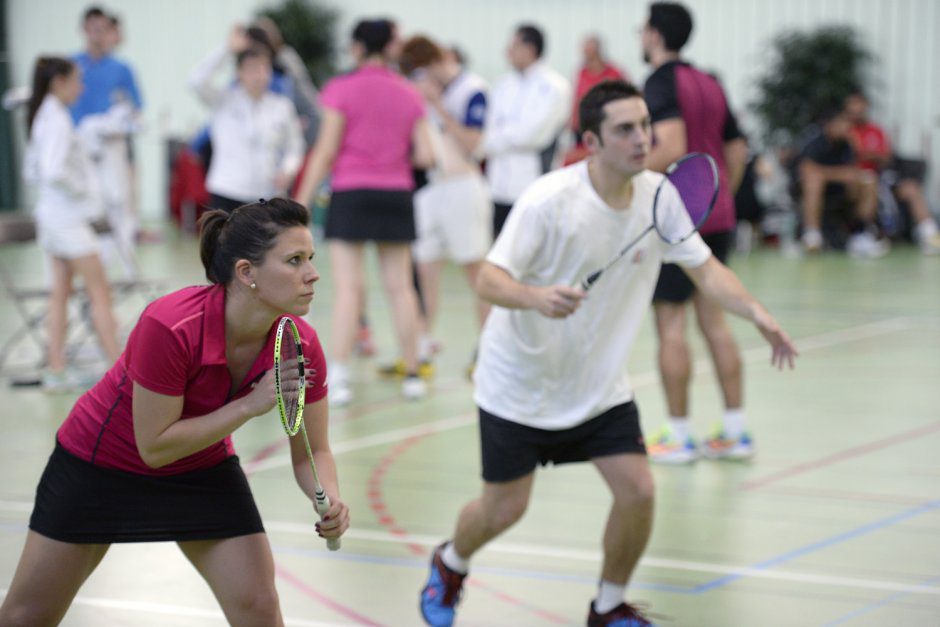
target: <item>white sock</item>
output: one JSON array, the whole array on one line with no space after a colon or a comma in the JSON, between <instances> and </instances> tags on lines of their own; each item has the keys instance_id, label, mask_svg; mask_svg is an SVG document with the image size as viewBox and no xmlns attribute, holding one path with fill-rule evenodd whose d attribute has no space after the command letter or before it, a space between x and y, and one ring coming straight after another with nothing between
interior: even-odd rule
<instances>
[{"instance_id":1,"label":"white sock","mask_svg":"<svg viewBox=\"0 0 940 627\"><path fill-rule=\"evenodd\" d=\"M938 229L937 225L932 218L927 218L916 225L915 230L917 242L925 241L937 233Z\"/></svg>"},{"instance_id":2,"label":"white sock","mask_svg":"<svg viewBox=\"0 0 940 627\"><path fill-rule=\"evenodd\" d=\"M606 580L601 580L597 597L593 602L595 613L603 614L613 609L625 601L627 586L615 584Z\"/></svg>"},{"instance_id":3,"label":"white sock","mask_svg":"<svg viewBox=\"0 0 940 627\"><path fill-rule=\"evenodd\" d=\"M690 438L690 430L689 421L687 416L669 416L668 423L672 432L679 441L684 442Z\"/></svg>"},{"instance_id":4,"label":"white sock","mask_svg":"<svg viewBox=\"0 0 940 627\"><path fill-rule=\"evenodd\" d=\"M429 335L424 334L419 337L417 349L418 357L420 362L430 361L433 355L432 353L433 341Z\"/></svg>"},{"instance_id":5,"label":"white sock","mask_svg":"<svg viewBox=\"0 0 940 627\"><path fill-rule=\"evenodd\" d=\"M454 548L453 542L448 542L442 551L441 558L444 564L450 569L461 574L467 574L469 567L469 560L463 558L458 554Z\"/></svg>"},{"instance_id":6,"label":"white sock","mask_svg":"<svg viewBox=\"0 0 940 627\"><path fill-rule=\"evenodd\" d=\"M726 436L730 439L735 439L739 437L744 433L745 427L745 415L743 409L738 408L734 409L726 409L723 418L723 429Z\"/></svg>"}]
</instances>

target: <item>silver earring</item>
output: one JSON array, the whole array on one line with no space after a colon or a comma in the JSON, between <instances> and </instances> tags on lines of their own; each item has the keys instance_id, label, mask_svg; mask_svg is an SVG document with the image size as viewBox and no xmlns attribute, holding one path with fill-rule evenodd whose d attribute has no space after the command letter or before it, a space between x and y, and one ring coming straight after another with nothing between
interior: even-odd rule
<instances>
[{"instance_id":1,"label":"silver earring","mask_svg":"<svg viewBox=\"0 0 940 627\"><path fill-rule=\"evenodd\" d=\"M256 290L257 286L255 282L253 282L250 284L250 288L254 290L255 288Z\"/></svg>"}]
</instances>

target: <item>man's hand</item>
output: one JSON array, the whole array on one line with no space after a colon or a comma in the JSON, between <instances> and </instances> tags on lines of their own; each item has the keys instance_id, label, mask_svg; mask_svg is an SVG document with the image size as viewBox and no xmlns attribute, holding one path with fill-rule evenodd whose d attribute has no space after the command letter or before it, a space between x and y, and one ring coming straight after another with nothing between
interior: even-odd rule
<instances>
[{"instance_id":1,"label":"man's hand","mask_svg":"<svg viewBox=\"0 0 940 627\"><path fill-rule=\"evenodd\" d=\"M550 318L566 318L577 310L587 293L580 289L562 285L549 286L533 288L533 297L532 308L536 309L543 315Z\"/></svg>"},{"instance_id":2,"label":"man's hand","mask_svg":"<svg viewBox=\"0 0 940 627\"><path fill-rule=\"evenodd\" d=\"M228 47L231 53L236 54L236 55L248 48L250 43L246 30L242 25L236 23L233 27L229 35L228 42Z\"/></svg>"},{"instance_id":3,"label":"man's hand","mask_svg":"<svg viewBox=\"0 0 940 627\"><path fill-rule=\"evenodd\" d=\"M779 326L776 320L765 310L760 310L754 317L754 322L760 332L772 347L772 354L771 363L779 369L783 369L784 365L788 365L790 369L794 368L795 362L798 352L789 337Z\"/></svg>"}]
</instances>

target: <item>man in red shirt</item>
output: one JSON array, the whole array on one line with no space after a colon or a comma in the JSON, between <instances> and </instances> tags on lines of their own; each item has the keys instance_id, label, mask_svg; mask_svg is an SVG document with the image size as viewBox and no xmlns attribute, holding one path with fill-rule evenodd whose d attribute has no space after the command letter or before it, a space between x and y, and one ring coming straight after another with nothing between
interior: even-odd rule
<instances>
[{"instance_id":1,"label":"man in red shirt","mask_svg":"<svg viewBox=\"0 0 940 627\"><path fill-rule=\"evenodd\" d=\"M868 117L869 102L866 96L859 90L848 96L845 103L845 110L853 124L850 139L858 159L858 167L880 174L885 171L894 171L897 178L892 190L897 199L907 204L910 214L914 237L924 254L931 255L940 254L940 233L930 210L920 181L894 166L895 159L889 138L882 128L871 121Z\"/></svg>"},{"instance_id":2,"label":"man in red shirt","mask_svg":"<svg viewBox=\"0 0 940 627\"><path fill-rule=\"evenodd\" d=\"M569 165L585 158L588 153L581 140L578 117L580 100L592 87L605 80L623 80L630 82L629 76L616 66L604 58L601 39L595 34L590 34L584 40L582 46L583 64L578 74L574 96L570 126L575 135L575 146L569 150L565 156L564 165Z\"/></svg>"}]
</instances>

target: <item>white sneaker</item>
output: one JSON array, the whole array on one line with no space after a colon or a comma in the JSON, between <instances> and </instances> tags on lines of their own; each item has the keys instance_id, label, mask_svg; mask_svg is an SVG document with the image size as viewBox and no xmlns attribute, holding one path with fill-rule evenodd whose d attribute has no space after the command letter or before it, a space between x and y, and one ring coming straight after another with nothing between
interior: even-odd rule
<instances>
[{"instance_id":1,"label":"white sneaker","mask_svg":"<svg viewBox=\"0 0 940 627\"><path fill-rule=\"evenodd\" d=\"M854 235L849 238L847 245L847 250L850 255L857 258L867 258L872 259L882 257L888 253L890 249L890 244L885 239L878 239L873 235L866 231Z\"/></svg>"},{"instance_id":2,"label":"white sneaker","mask_svg":"<svg viewBox=\"0 0 940 627\"><path fill-rule=\"evenodd\" d=\"M822 250L824 242L821 232L815 229L809 229L804 231L801 238L801 242L805 251L808 253L816 253Z\"/></svg>"},{"instance_id":3,"label":"white sneaker","mask_svg":"<svg viewBox=\"0 0 940 627\"><path fill-rule=\"evenodd\" d=\"M351 386L347 380L341 380L329 385L328 394L328 402L331 407L343 407L349 405L352 401L354 396Z\"/></svg>"},{"instance_id":4,"label":"white sneaker","mask_svg":"<svg viewBox=\"0 0 940 627\"><path fill-rule=\"evenodd\" d=\"M427 385L419 376L407 376L402 383L402 395L408 400L419 400L425 397L427 393Z\"/></svg>"},{"instance_id":5,"label":"white sneaker","mask_svg":"<svg viewBox=\"0 0 940 627\"><path fill-rule=\"evenodd\" d=\"M940 233L935 232L930 235L922 238L919 242L919 247L922 253L929 256L940 255Z\"/></svg>"}]
</instances>

